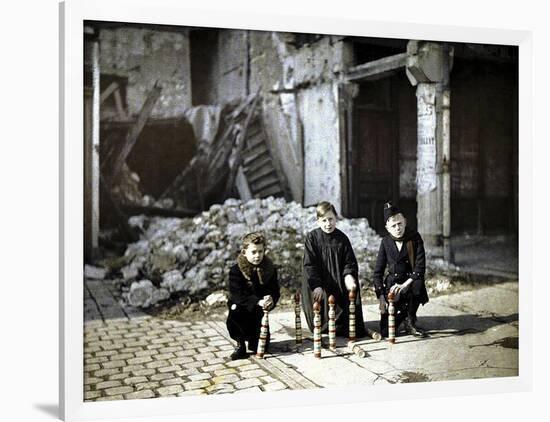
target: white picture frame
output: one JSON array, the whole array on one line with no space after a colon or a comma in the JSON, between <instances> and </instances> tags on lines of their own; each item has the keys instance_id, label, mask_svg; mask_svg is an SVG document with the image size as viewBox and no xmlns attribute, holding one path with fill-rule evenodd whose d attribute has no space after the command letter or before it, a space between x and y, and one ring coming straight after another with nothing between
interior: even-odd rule
<instances>
[{"instance_id":1,"label":"white picture frame","mask_svg":"<svg viewBox=\"0 0 550 422\"><path fill-rule=\"evenodd\" d=\"M145 0L124 1L120 0L100 1L69 0L60 4L61 44L60 64L62 125L61 130L61 200L60 331L61 374L60 379L60 408L63 419L70 421L112 418L146 417L191 414L189 413L235 410L365 402L385 399L390 390L394 399L430 398L463 395L518 392L531 390L533 367L531 359L532 341L532 270L530 265L531 245L530 213L532 174L522 171L519 181L520 209L519 249L521 262L527 264L520 266L520 300L519 377L507 378L409 384L329 390L325 389L276 393L264 393L251 396L231 395L85 403L83 399L83 230L83 160L83 103L82 99L83 39L83 20L92 20L282 31L291 32L324 33L367 36L514 45L519 46L519 111L519 153L520 169L529 162L532 150L532 133L530 114L532 96L531 85L532 36L526 31L379 22L364 20L327 19L263 13L240 13L203 11L189 8L176 1L160 0L153 2Z\"/></svg>"}]
</instances>

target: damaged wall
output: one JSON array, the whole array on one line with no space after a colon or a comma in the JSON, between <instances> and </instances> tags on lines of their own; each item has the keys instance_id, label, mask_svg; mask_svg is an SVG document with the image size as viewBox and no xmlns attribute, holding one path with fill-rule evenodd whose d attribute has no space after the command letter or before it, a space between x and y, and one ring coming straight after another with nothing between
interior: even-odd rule
<instances>
[{"instance_id":1,"label":"damaged wall","mask_svg":"<svg viewBox=\"0 0 550 422\"><path fill-rule=\"evenodd\" d=\"M274 39L276 35L285 38L288 34L277 34L261 31L253 31L249 33L250 47L249 51L250 63L250 90L255 91L261 87L263 95L263 114L266 130L269 135L270 147L280 165L282 172L286 175L293 198L298 201L303 201L304 191L303 149L302 136L303 130L298 112L296 93L291 90L287 92L278 92L282 87L284 76L284 69L286 53L285 49L277 48L280 44Z\"/></svg>"},{"instance_id":2,"label":"damaged wall","mask_svg":"<svg viewBox=\"0 0 550 422\"><path fill-rule=\"evenodd\" d=\"M100 65L102 75L110 75L127 79L126 98L129 116L136 116L145 101L148 92L157 79L162 87L162 93L152 112L152 118L171 118L182 114L185 109L191 106L191 80L189 60L189 42L186 30L179 32L170 32L162 30L123 27L110 29L103 27L100 31L101 60Z\"/></svg>"},{"instance_id":3,"label":"damaged wall","mask_svg":"<svg viewBox=\"0 0 550 422\"><path fill-rule=\"evenodd\" d=\"M308 90L300 95L300 116L311 116L304 120L304 165L307 170L304 177L305 190L304 205L311 205L323 200L328 200L334 204L339 213L341 209L340 151L337 109L332 84L325 84L317 88Z\"/></svg>"},{"instance_id":4,"label":"damaged wall","mask_svg":"<svg viewBox=\"0 0 550 422\"><path fill-rule=\"evenodd\" d=\"M259 90L263 100L262 115L270 148L275 159L274 165L285 175L293 198L308 205L326 199L334 202L339 210L341 205L340 154L338 123L338 112L335 90L342 68L344 49L342 38L327 36L304 39L295 34L260 31L193 29L190 36L191 66L193 78L193 103L226 103Z\"/></svg>"},{"instance_id":5,"label":"damaged wall","mask_svg":"<svg viewBox=\"0 0 550 422\"><path fill-rule=\"evenodd\" d=\"M343 43L339 37L326 36L309 43L298 46L297 34L266 32L250 32L250 90L255 91L260 85L264 96L264 113L269 126L272 145L287 176L294 198L309 206L323 200L330 200L339 210L341 206L340 153L338 123L338 109L335 95L336 85L343 61Z\"/></svg>"},{"instance_id":6,"label":"damaged wall","mask_svg":"<svg viewBox=\"0 0 550 422\"><path fill-rule=\"evenodd\" d=\"M247 31L210 29L203 28L190 30L190 56L193 90L193 105L203 105L224 103L240 99L247 95Z\"/></svg>"},{"instance_id":7,"label":"damaged wall","mask_svg":"<svg viewBox=\"0 0 550 422\"><path fill-rule=\"evenodd\" d=\"M399 149L399 197L408 200L416 201L416 165L417 143L417 129L416 100L415 89L403 75L394 79L394 94L396 98L396 102L398 125Z\"/></svg>"}]
</instances>

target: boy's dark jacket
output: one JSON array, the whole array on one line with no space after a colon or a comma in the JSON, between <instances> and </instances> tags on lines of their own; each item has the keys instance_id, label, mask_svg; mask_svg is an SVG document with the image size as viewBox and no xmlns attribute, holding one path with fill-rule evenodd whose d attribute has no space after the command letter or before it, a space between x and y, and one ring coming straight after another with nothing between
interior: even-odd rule
<instances>
[{"instance_id":1,"label":"boy's dark jacket","mask_svg":"<svg viewBox=\"0 0 550 422\"><path fill-rule=\"evenodd\" d=\"M257 267L248 262L245 256L240 254L237 259L237 263L231 267L229 274L229 293L228 306L230 307L234 304L245 308L250 312L254 311L260 299L267 295L271 295L275 306L279 300L280 294L277 275L277 271L271 260L266 255Z\"/></svg>"},{"instance_id":2,"label":"boy's dark jacket","mask_svg":"<svg viewBox=\"0 0 550 422\"><path fill-rule=\"evenodd\" d=\"M424 245L422 238L418 232L407 229L403 237L403 245L400 252L398 249L395 242L390 235L386 235L381 242L374 271L373 279L376 297L387 294L392 285L406 281L409 277L413 279L413 293L419 297L420 303L424 304L429 301L424 281L426 264ZM388 271L387 275L384 279L384 275L386 268ZM411 257L414 262L414 266L411 266Z\"/></svg>"}]
</instances>

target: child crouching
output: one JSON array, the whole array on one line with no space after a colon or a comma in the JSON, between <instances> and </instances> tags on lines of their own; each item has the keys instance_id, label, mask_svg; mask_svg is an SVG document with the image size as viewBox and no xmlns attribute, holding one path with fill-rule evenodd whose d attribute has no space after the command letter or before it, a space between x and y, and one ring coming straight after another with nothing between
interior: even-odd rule
<instances>
[{"instance_id":1,"label":"child crouching","mask_svg":"<svg viewBox=\"0 0 550 422\"><path fill-rule=\"evenodd\" d=\"M232 360L242 359L248 357L245 342L248 342L248 349L255 354L257 349L260 333L263 310L272 310L279 299L280 295L276 268L269 258L265 256L266 241L263 234L256 232L244 235L241 253L237 258L237 263L231 267L229 275L229 290L227 327L230 337L237 342L237 347L231 355Z\"/></svg>"}]
</instances>

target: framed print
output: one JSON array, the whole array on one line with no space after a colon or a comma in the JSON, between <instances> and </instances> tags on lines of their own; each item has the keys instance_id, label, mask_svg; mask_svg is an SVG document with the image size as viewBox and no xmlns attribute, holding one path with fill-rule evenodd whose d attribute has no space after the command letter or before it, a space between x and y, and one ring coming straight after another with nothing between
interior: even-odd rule
<instances>
[{"instance_id":1,"label":"framed print","mask_svg":"<svg viewBox=\"0 0 550 422\"><path fill-rule=\"evenodd\" d=\"M530 32L269 15L201 12L170 1L72 1L61 3L62 43L62 164L61 406L65 420L166 415L215 411L501 392L526 391L531 385L530 283L530 267L519 262L530 250L529 213L520 213L522 201L528 200L531 175L518 171L531 150L529 119L531 37Z\"/></svg>"}]
</instances>

